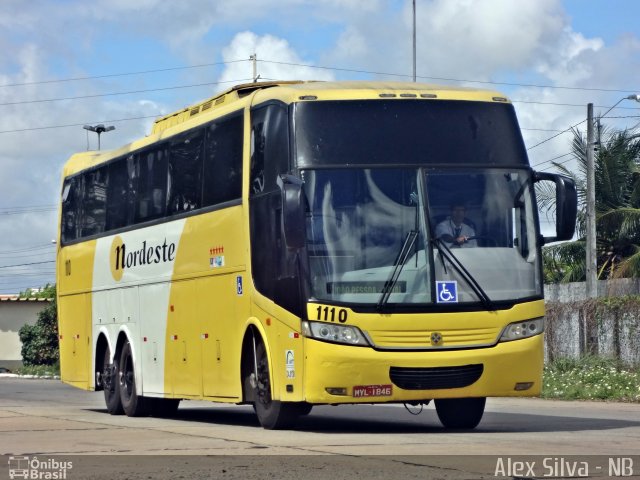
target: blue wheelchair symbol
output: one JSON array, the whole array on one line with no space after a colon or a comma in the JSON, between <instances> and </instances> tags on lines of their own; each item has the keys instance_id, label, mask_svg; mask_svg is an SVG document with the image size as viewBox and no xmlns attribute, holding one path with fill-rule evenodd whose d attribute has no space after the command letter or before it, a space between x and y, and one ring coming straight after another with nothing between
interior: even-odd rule
<instances>
[{"instance_id":1,"label":"blue wheelchair symbol","mask_svg":"<svg viewBox=\"0 0 640 480\"><path fill-rule=\"evenodd\" d=\"M236 279L237 295L243 295L243 287L242 276L237 276Z\"/></svg>"},{"instance_id":2,"label":"blue wheelchair symbol","mask_svg":"<svg viewBox=\"0 0 640 480\"><path fill-rule=\"evenodd\" d=\"M458 303L457 281L436 281L437 303Z\"/></svg>"}]
</instances>

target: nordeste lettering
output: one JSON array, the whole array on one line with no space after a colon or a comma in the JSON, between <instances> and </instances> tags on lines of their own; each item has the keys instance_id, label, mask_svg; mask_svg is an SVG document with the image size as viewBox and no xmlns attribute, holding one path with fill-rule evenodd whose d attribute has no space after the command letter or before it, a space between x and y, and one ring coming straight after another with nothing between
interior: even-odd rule
<instances>
[{"instance_id":1,"label":"nordeste lettering","mask_svg":"<svg viewBox=\"0 0 640 480\"><path fill-rule=\"evenodd\" d=\"M128 252L124 242L120 245L115 246L115 270L122 270L140 266L170 262L175 261L175 255L176 247L175 243L167 243L166 237L161 245L155 245L147 246L147 240L143 241L142 246L135 250Z\"/></svg>"}]
</instances>

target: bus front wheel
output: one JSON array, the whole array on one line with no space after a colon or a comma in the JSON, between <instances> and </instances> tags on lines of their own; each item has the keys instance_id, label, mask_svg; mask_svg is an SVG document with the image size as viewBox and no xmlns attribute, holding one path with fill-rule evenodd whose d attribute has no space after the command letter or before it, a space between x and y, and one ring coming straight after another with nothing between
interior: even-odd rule
<instances>
[{"instance_id":1,"label":"bus front wheel","mask_svg":"<svg viewBox=\"0 0 640 480\"><path fill-rule=\"evenodd\" d=\"M454 429L473 429L479 424L483 416L486 401L486 397L480 397L476 398L440 399L434 400L437 414L441 422L445 428Z\"/></svg>"},{"instance_id":2,"label":"bus front wheel","mask_svg":"<svg viewBox=\"0 0 640 480\"><path fill-rule=\"evenodd\" d=\"M300 414L302 413L297 403L274 401L271 396L270 371L266 350L262 342L257 342L255 351L257 371L252 383L255 383L255 396L254 409L261 425L266 429L284 429L292 426Z\"/></svg>"}]
</instances>

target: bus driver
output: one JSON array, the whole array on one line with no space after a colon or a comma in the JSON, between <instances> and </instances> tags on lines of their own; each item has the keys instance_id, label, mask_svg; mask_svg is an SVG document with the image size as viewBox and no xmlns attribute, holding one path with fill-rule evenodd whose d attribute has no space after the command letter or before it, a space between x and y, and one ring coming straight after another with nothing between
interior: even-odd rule
<instances>
[{"instance_id":1,"label":"bus driver","mask_svg":"<svg viewBox=\"0 0 640 480\"><path fill-rule=\"evenodd\" d=\"M466 209L464 205L460 204L452 204L451 209L450 216L436 226L435 237L441 239L455 247L476 247L478 242L474 239L475 233L473 228L465 222L465 217Z\"/></svg>"}]
</instances>

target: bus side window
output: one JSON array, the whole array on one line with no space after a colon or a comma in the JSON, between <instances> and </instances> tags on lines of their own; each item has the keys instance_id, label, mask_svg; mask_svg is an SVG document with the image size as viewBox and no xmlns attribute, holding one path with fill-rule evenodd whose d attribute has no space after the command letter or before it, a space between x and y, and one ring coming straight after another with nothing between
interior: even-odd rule
<instances>
[{"instance_id":1,"label":"bus side window","mask_svg":"<svg viewBox=\"0 0 640 480\"><path fill-rule=\"evenodd\" d=\"M80 216L80 203L78 198L80 191L82 176L76 176L66 180L63 187L62 196L62 202L61 235L63 243L72 241L79 238Z\"/></svg>"},{"instance_id":2,"label":"bus side window","mask_svg":"<svg viewBox=\"0 0 640 480\"><path fill-rule=\"evenodd\" d=\"M108 174L106 166L99 169L87 172L83 175L84 179L84 186L82 206L83 212L81 230L81 237L85 237L100 233L105 230L106 220L106 214L107 182Z\"/></svg>"},{"instance_id":3,"label":"bus side window","mask_svg":"<svg viewBox=\"0 0 640 480\"><path fill-rule=\"evenodd\" d=\"M253 279L256 287L261 293L277 302L280 306L293 312L298 312L301 305L296 277L291 270L296 263L294 253L289 254L282 239L281 223L282 203L281 191L277 184L278 175L289 173L289 145L287 108L278 104L268 104L251 110L251 165L249 190L250 194L250 219Z\"/></svg>"},{"instance_id":4,"label":"bus side window","mask_svg":"<svg viewBox=\"0 0 640 480\"><path fill-rule=\"evenodd\" d=\"M174 214L200 208L202 193L202 177L203 157L202 153L204 130L191 131L177 136L170 146L168 203L168 214Z\"/></svg>"},{"instance_id":5,"label":"bus side window","mask_svg":"<svg viewBox=\"0 0 640 480\"><path fill-rule=\"evenodd\" d=\"M133 163L133 156L126 159L122 158L112 163L108 166L108 172L109 180L107 190L107 195L106 230L108 231L124 227L129 224L130 208L129 204L131 185L128 165Z\"/></svg>"},{"instance_id":6,"label":"bus side window","mask_svg":"<svg viewBox=\"0 0 640 480\"><path fill-rule=\"evenodd\" d=\"M254 195L264 192L278 191L277 182L278 175L289 172L288 158L289 160L288 127L287 110L281 105L266 105L252 110L251 151L250 194Z\"/></svg>"},{"instance_id":7,"label":"bus side window","mask_svg":"<svg viewBox=\"0 0 640 480\"><path fill-rule=\"evenodd\" d=\"M243 140L243 117L241 113L230 118L215 122L208 126L207 131L203 178L204 182L203 189L203 207L209 206L241 198L242 190L242 162Z\"/></svg>"},{"instance_id":8,"label":"bus side window","mask_svg":"<svg viewBox=\"0 0 640 480\"><path fill-rule=\"evenodd\" d=\"M166 152L164 148L160 148L149 151L143 152L139 157L136 167L138 178L138 188L135 209L135 222L142 222L163 217L166 212L167 180L168 171L167 158Z\"/></svg>"}]
</instances>

